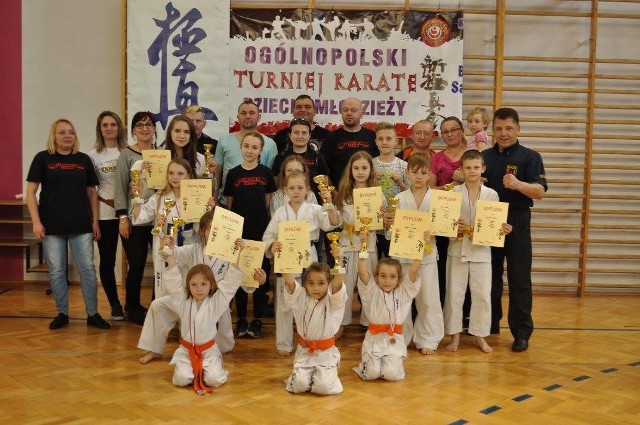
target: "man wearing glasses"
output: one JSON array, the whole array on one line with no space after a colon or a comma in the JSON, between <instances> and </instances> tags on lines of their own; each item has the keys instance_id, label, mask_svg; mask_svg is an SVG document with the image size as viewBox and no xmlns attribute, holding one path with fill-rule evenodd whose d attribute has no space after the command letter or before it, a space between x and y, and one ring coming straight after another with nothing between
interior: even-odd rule
<instances>
[{"instance_id":1,"label":"man wearing glasses","mask_svg":"<svg viewBox=\"0 0 640 425\"><path fill-rule=\"evenodd\" d=\"M434 125L430 120L423 119L415 123L412 128L412 144L401 150L396 156L402 160L407 161L410 155L414 153L423 153L429 157L435 152L430 147L433 141L435 135L434 130Z\"/></svg>"}]
</instances>

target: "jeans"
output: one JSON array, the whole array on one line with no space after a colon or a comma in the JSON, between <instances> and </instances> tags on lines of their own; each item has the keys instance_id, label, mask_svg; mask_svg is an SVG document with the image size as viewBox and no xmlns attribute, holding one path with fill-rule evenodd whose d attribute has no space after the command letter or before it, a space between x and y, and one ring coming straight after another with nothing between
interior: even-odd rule
<instances>
[{"instance_id":1,"label":"jeans","mask_svg":"<svg viewBox=\"0 0 640 425\"><path fill-rule=\"evenodd\" d=\"M119 219L113 220L100 220L99 224L101 232L101 237L97 243L100 257L99 270L100 280L104 291L107 297L111 307L120 305L117 289L115 274L116 254L119 235Z\"/></svg>"},{"instance_id":2,"label":"jeans","mask_svg":"<svg viewBox=\"0 0 640 425\"><path fill-rule=\"evenodd\" d=\"M85 310L88 316L97 313L97 281L93 255L94 249L92 233L64 235L45 235L43 245L49 272L49 277L58 313L69 314L67 270L68 258L67 246L70 246L75 260L75 264L80 276L81 288L85 305Z\"/></svg>"}]
</instances>

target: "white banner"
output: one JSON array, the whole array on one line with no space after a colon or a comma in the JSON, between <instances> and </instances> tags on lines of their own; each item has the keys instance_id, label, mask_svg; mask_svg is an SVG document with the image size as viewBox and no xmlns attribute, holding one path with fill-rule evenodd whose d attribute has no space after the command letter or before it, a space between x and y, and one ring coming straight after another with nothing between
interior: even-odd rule
<instances>
[{"instance_id":1,"label":"white banner","mask_svg":"<svg viewBox=\"0 0 640 425\"><path fill-rule=\"evenodd\" d=\"M228 86L230 1L226 0L207 1L203 0L177 0L169 1L147 0L127 0L127 75L128 79L127 94L127 111L128 121L136 111L150 111L156 115L158 138L163 140L165 130L172 116L180 114L185 107L196 104L206 109L207 125L204 132L215 137L228 132L229 117Z\"/></svg>"}]
</instances>

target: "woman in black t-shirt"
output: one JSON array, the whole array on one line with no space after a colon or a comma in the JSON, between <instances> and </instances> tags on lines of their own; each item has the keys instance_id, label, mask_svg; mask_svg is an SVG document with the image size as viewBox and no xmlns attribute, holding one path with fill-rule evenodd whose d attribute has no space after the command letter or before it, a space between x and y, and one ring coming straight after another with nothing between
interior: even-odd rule
<instances>
[{"instance_id":1,"label":"woman in black t-shirt","mask_svg":"<svg viewBox=\"0 0 640 425\"><path fill-rule=\"evenodd\" d=\"M89 155L79 152L79 144L73 124L67 119L58 119L52 124L47 144L47 149L38 153L33 160L27 178L27 204L32 219L34 236L43 242L52 290L55 300L58 314L49 325L49 329L58 329L69 324L68 286L67 277L67 245L71 248L80 279L87 317L87 324L102 329L109 329L111 325L99 315L97 307L97 283L96 272L93 260L93 241L100 238L98 199L96 188L99 182ZM35 195L41 186L40 203Z\"/></svg>"}]
</instances>

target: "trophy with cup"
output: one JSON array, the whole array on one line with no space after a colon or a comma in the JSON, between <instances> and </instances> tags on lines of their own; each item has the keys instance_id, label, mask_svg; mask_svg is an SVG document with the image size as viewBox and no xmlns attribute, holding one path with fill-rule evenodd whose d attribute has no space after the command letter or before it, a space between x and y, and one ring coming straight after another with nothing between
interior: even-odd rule
<instances>
[{"instance_id":1,"label":"trophy with cup","mask_svg":"<svg viewBox=\"0 0 640 425\"><path fill-rule=\"evenodd\" d=\"M365 231L366 233L368 230L368 225L374 220L370 217L359 216L358 219L362 224L362 225L361 229ZM368 250L367 243L368 242L364 241L359 252L359 258L368 258L369 256Z\"/></svg>"},{"instance_id":2,"label":"trophy with cup","mask_svg":"<svg viewBox=\"0 0 640 425\"><path fill-rule=\"evenodd\" d=\"M389 205L389 212L394 215L396 211L399 200L397 197L391 197L387 199L387 201ZM389 227L389 231L393 233L393 225L392 223Z\"/></svg>"},{"instance_id":3,"label":"trophy with cup","mask_svg":"<svg viewBox=\"0 0 640 425\"><path fill-rule=\"evenodd\" d=\"M320 192L326 189L330 194L336 189L332 186L326 186L327 179L327 175L318 175L313 177L313 181L317 184ZM333 208L332 202L324 201L322 208L323 212Z\"/></svg>"},{"instance_id":4,"label":"trophy with cup","mask_svg":"<svg viewBox=\"0 0 640 425\"><path fill-rule=\"evenodd\" d=\"M165 221L170 211L176 204L176 203L175 199L165 198L163 201L164 205L163 214ZM163 231L161 224L157 224L152 230L151 233L155 236L160 236L162 233L162 229Z\"/></svg>"},{"instance_id":5,"label":"trophy with cup","mask_svg":"<svg viewBox=\"0 0 640 425\"><path fill-rule=\"evenodd\" d=\"M131 201L132 204L144 203L144 200L140 198L139 188L141 181L141 176L142 170L130 170L130 175L132 186L132 192L134 197Z\"/></svg>"},{"instance_id":6,"label":"trophy with cup","mask_svg":"<svg viewBox=\"0 0 640 425\"><path fill-rule=\"evenodd\" d=\"M174 239L176 234L179 232L180 227L186 224L182 218L178 217L172 217L172 226L169 232L169 237ZM170 245L166 244L161 248L161 252L166 255L172 255L173 251L170 246Z\"/></svg>"},{"instance_id":7,"label":"trophy with cup","mask_svg":"<svg viewBox=\"0 0 640 425\"><path fill-rule=\"evenodd\" d=\"M202 178L209 178L211 174L207 165L206 164L212 154L211 155L211 150L214 146L211 144L203 144L204 153L205 161L205 166L204 170L202 174Z\"/></svg>"},{"instance_id":8,"label":"trophy with cup","mask_svg":"<svg viewBox=\"0 0 640 425\"><path fill-rule=\"evenodd\" d=\"M331 241L330 245L331 249L335 249L339 246L338 242L341 236L341 232L337 231L333 232L326 233L327 238ZM341 267L342 262L342 258L335 257L335 266L331 270L331 275L345 274L347 270L343 267Z\"/></svg>"}]
</instances>

